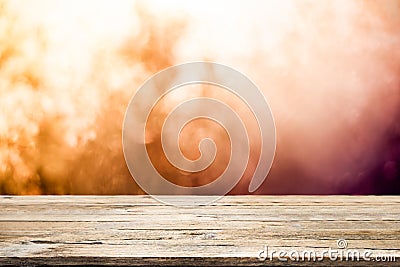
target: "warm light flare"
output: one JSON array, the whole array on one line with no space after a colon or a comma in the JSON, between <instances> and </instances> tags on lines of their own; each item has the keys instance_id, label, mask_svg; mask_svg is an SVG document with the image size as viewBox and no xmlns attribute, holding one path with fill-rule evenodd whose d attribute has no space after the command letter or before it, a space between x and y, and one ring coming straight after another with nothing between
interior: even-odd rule
<instances>
[{"instance_id":1,"label":"warm light flare","mask_svg":"<svg viewBox=\"0 0 400 267\"><path fill-rule=\"evenodd\" d=\"M130 177L123 158L121 142L121 129L125 109L134 92L149 76L166 67L183 62L209 60L232 66L252 78L266 96L275 116L278 140L276 157L270 175L258 193L400 193L400 6L398 1L232 1L160 1L74 1L21 1L0 1L0 194L115 194L142 193ZM161 118L180 100L199 95L223 97L249 117L245 110L233 98L215 90L193 91L180 91L168 97L156 111L155 118ZM219 127L200 122L197 126L190 126L183 132L194 138L182 137L182 145L209 135L220 145L228 140ZM172 169L158 153L159 131L150 129L146 142L152 147L155 164L178 181L187 174ZM195 183L213 178L226 163L226 150L220 150L218 162L208 173L197 175ZM232 192L245 194L257 153L251 160L242 182ZM185 146L184 152L195 157L194 151ZM258 140L251 144L256 151Z\"/></svg>"}]
</instances>

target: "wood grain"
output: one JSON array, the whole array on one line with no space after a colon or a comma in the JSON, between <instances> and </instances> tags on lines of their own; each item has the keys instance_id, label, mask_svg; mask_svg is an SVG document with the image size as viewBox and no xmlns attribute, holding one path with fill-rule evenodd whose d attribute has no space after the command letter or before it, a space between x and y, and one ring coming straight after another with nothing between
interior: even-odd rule
<instances>
[{"instance_id":1,"label":"wood grain","mask_svg":"<svg viewBox=\"0 0 400 267\"><path fill-rule=\"evenodd\" d=\"M394 196L228 196L208 206L184 208L164 205L147 196L0 196L0 265L32 266L39 265L131 265L188 266L207 265L283 266L289 263L279 260L277 255L264 261L258 259L259 252L267 246L268 251L314 251L319 255L325 250L331 248L340 251L356 250L360 253L371 252L370 259L375 261L330 260L327 255L320 261L300 260L294 263L299 266L319 265L330 266L344 265L351 266L400 266L400 197ZM346 250L337 249L337 239L346 239L348 246ZM376 262L375 257L393 257L391 262Z\"/></svg>"}]
</instances>

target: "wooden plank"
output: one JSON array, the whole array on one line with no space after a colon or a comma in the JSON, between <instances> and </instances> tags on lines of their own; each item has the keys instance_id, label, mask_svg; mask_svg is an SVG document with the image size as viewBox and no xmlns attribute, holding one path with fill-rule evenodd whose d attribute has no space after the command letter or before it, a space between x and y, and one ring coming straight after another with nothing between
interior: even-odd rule
<instances>
[{"instance_id":1,"label":"wooden plank","mask_svg":"<svg viewBox=\"0 0 400 267\"><path fill-rule=\"evenodd\" d=\"M314 264L329 266L345 265L350 266L363 266L367 265L396 266L400 265L400 197L394 196L228 196L208 206L196 207L178 207L164 205L147 196L0 196L0 265L7 265L128 265L190 266L205 265L283 266L289 263L279 259L277 253L286 253L285 258L291 253L298 266L308 266ZM341 253L367 253L369 261L359 260L331 260L327 254L318 261L320 257L326 249L336 250ZM305 252L316 253L317 261L303 260L298 256ZM346 249L339 249L336 241L340 239L345 239L348 245ZM259 259L258 254L263 250L268 250L267 259ZM376 262L383 257L391 262Z\"/></svg>"}]
</instances>

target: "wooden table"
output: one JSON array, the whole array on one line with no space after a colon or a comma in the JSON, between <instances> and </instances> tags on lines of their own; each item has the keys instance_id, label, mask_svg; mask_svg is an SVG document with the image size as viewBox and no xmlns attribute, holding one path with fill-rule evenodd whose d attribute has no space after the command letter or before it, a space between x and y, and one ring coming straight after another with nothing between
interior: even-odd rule
<instances>
[{"instance_id":1,"label":"wooden table","mask_svg":"<svg viewBox=\"0 0 400 267\"><path fill-rule=\"evenodd\" d=\"M305 266L314 265L335 266L339 265L360 266L370 265L393 266L400 266L400 196L233 196L225 197L209 206L186 208L164 205L147 196L0 196L0 265L32 266L37 265L146 265L182 265L186 266L203 265L243 265L247 266L288 265L284 258L290 262L289 253L297 265ZM329 249L344 253L355 251L361 255L367 252L367 261L353 261L350 254L347 259L332 261L327 254L320 258L323 251ZM347 242L347 249L339 249L337 243L338 239L341 246ZM383 258L392 262L376 262ZM315 262L311 253L315 253L317 257Z\"/></svg>"}]
</instances>

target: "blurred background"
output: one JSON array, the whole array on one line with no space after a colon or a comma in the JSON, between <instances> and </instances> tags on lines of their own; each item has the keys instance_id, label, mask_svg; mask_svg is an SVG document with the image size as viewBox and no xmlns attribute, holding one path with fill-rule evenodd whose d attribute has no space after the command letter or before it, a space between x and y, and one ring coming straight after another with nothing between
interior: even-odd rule
<instances>
[{"instance_id":1,"label":"blurred background","mask_svg":"<svg viewBox=\"0 0 400 267\"><path fill-rule=\"evenodd\" d=\"M274 162L268 177L255 194L400 194L400 2L396 0L368 1L230 1L226 0L164 1L18 1L0 1L0 194L143 194L130 175L123 157L121 136L124 113L130 99L141 84L154 73L169 66L190 61L212 61L228 65L242 72L254 81L264 93L274 114L277 133L277 148ZM188 174L173 169L163 157L158 128L172 106L184 98L200 95L215 95L240 108L233 95L202 87L169 96L154 110L146 141L153 164L179 184ZM182 132L181 146L189 158L198 156L197 141L206 135L216 139L218 160L207 171L196 173L192 184L200 184L220 174L227 162L227 135L218 127L205 121ZM245 194L258 156L257 140L251 143L253 153L243 178L230 194Z\"/></svg>"}]
</instances>

